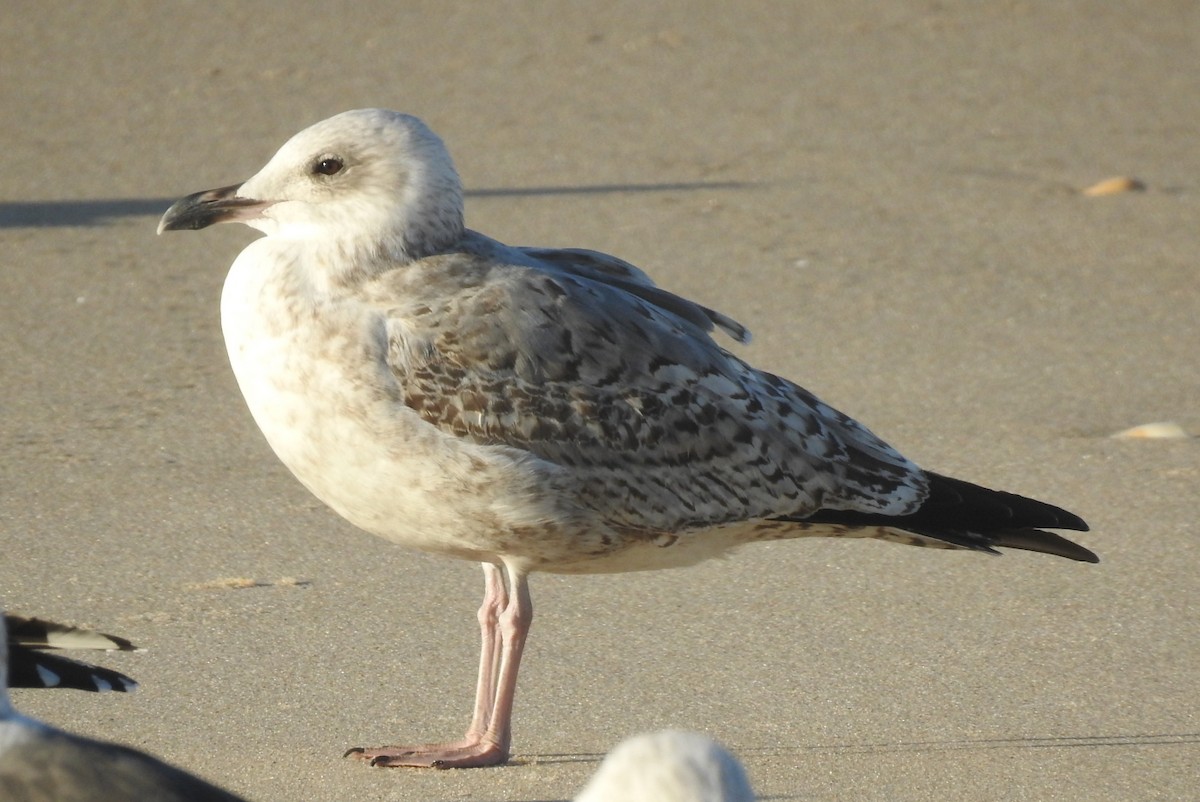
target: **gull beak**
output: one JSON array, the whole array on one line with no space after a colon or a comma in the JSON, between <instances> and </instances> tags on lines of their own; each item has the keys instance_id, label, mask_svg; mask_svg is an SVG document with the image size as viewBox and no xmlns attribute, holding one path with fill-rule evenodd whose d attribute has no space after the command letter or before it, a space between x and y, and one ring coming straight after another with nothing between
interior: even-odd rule
<instances>
[{"instance_id":1,"label":"gull beak","mask_svg":"<svg viewBox=\"0 0 1200 802\"><path fill-rule=\"evenodd\" d=\"M253 219L274 202L236 196L242 185L238 184L196 193L179 200L170 207L159 222L157 234L172 230L199 230L216 223L245 221Z\"/></svg>"}]
</instances>

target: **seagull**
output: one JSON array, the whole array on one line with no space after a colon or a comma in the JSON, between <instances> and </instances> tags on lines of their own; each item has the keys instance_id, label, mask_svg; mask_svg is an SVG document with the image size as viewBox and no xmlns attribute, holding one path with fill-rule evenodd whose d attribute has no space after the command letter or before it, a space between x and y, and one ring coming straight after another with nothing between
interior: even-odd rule
<instances>
[{"instance_id":1,"label":"seagull","mask_svg":"<svg viewBox=\"0 0 1200 802\"><path fill-rule=\"evenodd\" d=\"M348 753L379 766L469 767L502 764L510 755L512 709L518 670L532 616L528 577L538 571L577 574L635 571L692 565L752 542L812 536L876 538L908 544L992 552L1006 546L1096 563L1093 552L1042 528L1087 530L1083 519L1059 507L922 470L859 423L785 378L755 369L714 340L717 329L742 344L751 336L744 326L718 312L660 288L641 270L615 257L590 250L511 247L464 227L462 184L443 141L415 116L364 108L339 114L293 135L256 175L243 183L196 193L174 203L159 222L159 233L237 221L264 232L237 256L222 287L221 320L230 362L248 407L274 452L304 486L344 518L370 533L413 549L482 563L485 583L479 615L482 646L472 721L459 742L351 749Z\"/></svg>"},{"instance_id":2,"label":"seagull","mask_svg":"<svg viewBox=\"0 0 1200 802\"><path fill-rule=\"evenodd\" d=\"M17 713L9 700L7 669L9 662L7 639L0 639L0 798L9 802L128 802L132 800L153 800L157 802L245 802L239 798L186 772L132 748L73 735Z\"/></svg>"},{"instance_id":3,"label":"seagull","mask_svg":"<svg viewBox=\"0 0 1200 802\"><path fill-rule=\"evenodd\" d=\"M6 617L7 665L9 688L65 688L101 692L108 691L131 692L137 689L138 683L122 673L50 653L44 650L75 649L135 651L137 647L124 638L36 618L26 618L10 614Z\"/></svg>"},{"instance_id":4,"label":"seagull","mask_svg":"<svg viewBox=\"0 0 1200 802\"><path fill-rule=\"evenodd\" d=\"M675 730L636 735L621 742L608 755L575 802L753 802L755 798L744 768L736 758L717 742L704 734Z\"/></svg>"}]
</instances>

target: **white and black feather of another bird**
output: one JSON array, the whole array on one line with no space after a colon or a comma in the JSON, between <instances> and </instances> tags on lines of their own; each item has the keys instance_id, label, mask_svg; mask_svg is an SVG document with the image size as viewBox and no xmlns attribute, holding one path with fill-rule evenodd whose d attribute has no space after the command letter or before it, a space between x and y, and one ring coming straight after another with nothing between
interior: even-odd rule
<instances>
[{"instance_id":1,"label":"white and black feather of another bird","mask_svg":"<svg viewBox=\"0 0 1200 802\"><path fill-rule=\"evenodd\" d=\"M0 799L4 802L225 802L246 802L241 798L180 769L130 747L75 735L19 713L13 708L8 692L7 668L9 664L8 641L0 639Z\"/></svg>"},{"instance_id":2,"label":"white and black feather of another bird","mask_svg":"<svg viewBox=\"0 0 1200 802\"><path fill-rule=\"evenodd\" d=\"M56 654L58 650L136 651L137 647L128 640L117 636L37 618L28 618L9 614L6 618L7 667L9 688L63 688L97 692L132 692L138 687L137 682L120 672Z\"/></svg>"}]
</instances>

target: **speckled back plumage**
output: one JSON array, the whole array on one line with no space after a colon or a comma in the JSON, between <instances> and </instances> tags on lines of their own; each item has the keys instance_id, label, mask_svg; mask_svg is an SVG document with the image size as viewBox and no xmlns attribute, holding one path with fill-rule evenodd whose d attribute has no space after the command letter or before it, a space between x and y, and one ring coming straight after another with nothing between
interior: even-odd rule
<instances>
[{"instance_id":1,"label":"speckled back plumage","mask_svg":"<svg viewBox=\"0 0 1200 802\"><path fill-rule=\"evenodd\" d=\"M458 437L521 449L571 475L582 502L606 523L635 530L674 532L751 519L806 515L822 507L849 505L897 515L915 508L925 493L919 469L872 434L788 381L756 370L717 345L706 331L717 314L664 291L632 293L624 283L595 272L563 269L574 253L509 249L475 234L458 253L432 257L377 279L390 295L407 300L389 319L393 368L408 404L425 420ZM745 330L721 316L722 327L744 335Z\"/></svg>"}]
</instances>

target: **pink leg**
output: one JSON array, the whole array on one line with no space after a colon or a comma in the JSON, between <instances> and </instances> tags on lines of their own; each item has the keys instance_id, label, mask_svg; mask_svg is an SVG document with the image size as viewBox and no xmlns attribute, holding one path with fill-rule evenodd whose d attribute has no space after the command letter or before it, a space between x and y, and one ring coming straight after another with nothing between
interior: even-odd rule
<instances>
[{"instance_id":1,"label":"pink leg","mask_svg":"<svg viewBox=\"0 0 1200 802\"><path fill-rule=\"evenodd\" d=\"M499 620L502 639L502 646L496 692L491 718L483 740L498 744L503 756L499 762L506 760L510 752L511 742L511 721L519 667L533 616L532 604L526 576L509 570L510 599Z\"/></svg>"},{"instance_id":2,"label":"pink leg","mask_svg":"<svg viewBox=\"0 0 1200 802\"><path fill-rule=\"evenodd\" d=\"M508 585L507 591L499 567L484 563L485 581L485 596L479 612L481 631L481 654L475 706L471 725L463 739L454 743L383 747L371 749L356 748L348 751L346 755L368 760L375 766L401 766L459 768L497 765L508 759L511 743L511 718L519 665L532 618L532 606L526 576L506 566Z\"/></svg>"},{"instance_id":3,"label":"pink leg","mask_svg":"<svg viewBox=\"0 0 1200 802\"><path fill-rule=\"evenodd\" d=\"M486 732L494 705L497 676L501 655L502 642L498 635L498 620L508 603L508 593L500 568L490 563L482 563L485 576L485 596L478 613L481 636L481 652L474 711L471 724L466 733L465 742L477 739Z\"/></svg>"}]
</instances>

